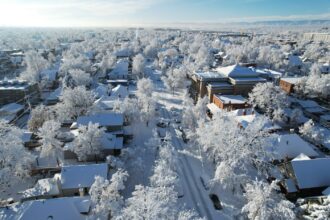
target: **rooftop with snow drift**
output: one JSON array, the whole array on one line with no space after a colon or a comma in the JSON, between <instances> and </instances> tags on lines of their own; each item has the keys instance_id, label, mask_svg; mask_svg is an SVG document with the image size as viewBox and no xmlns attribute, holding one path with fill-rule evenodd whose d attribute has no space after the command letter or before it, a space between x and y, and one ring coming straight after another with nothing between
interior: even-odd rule
<instances>
[{"instance_id":1,"label":"rooftop with snow drift","mask_svg":"<svg viewBox=\"0 0 330 220\"><path fill-rule=\"evenodd\" d=\"M77 126L82 125L83 125L87 126L90 122L94 124L96 123L100 124L98 125L103 127L114 126L122 126L124 122L124 119L122 114L118 113L101 113L99 114L92 115L86 116L81 116L77 118Z\"/></svg>"},{"instance_id":2,"label":"rooftop with snow drift","mask_svg":"<svg viewBox=\"0 0 330 220\"><path fill-rule=\"evenodd\" d=\"M225 104L243 104L247 102L245 98L240 95L223 95L215 94L215 96Z\"/></svg>"},{"instance_id":3,"label":"rooftop with snow drift","mask_svg":"<svg viewBox=\"0 0 330 220\"><path fill-rule=\"evenodd\" d=\"M61 185L62 189L76 189L83 188L87 187L88 188L94 183L95 179L96 176L100 176L106 179L108 178L108 166L105 162L101 164L80 165L64 166L62 167L60 180L61 178Z\"/></svg>"},{"instance_id":4,"label":"rooftop with snow drift","mask_svg":"<svg viewBox=\"0 0 330 220\"><path fill-rule=\"evenodd\" d=\"M221 67L217 68L217 70L218 72L226 77L237 78L254 77L256 77L255 78L259 76L259 73L254 70L254 69L246 67L241 66L237 64L236 64L234 65L233 65L225 67Z\"/></svg>"}]
</instances>

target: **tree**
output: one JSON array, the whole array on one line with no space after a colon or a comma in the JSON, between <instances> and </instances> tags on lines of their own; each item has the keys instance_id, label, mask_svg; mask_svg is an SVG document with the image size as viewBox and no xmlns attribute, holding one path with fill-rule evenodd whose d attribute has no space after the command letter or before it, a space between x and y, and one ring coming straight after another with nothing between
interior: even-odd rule
<instances>
[{"instance_id":1,"label":"tree","mask_svg":"<svg viewBox=\"0 0 330 220\"><path fill-rule=\"evenodd\" d=\"M57 115L59 120L63 121L65 120L69 120L77 118L78 116L86 114L91 108L94 102L95 97L93 93L91 91L87 91L85 87L81 86L72 89L70 88L65 88L60 99L61 103L57 104L56 109Z\"/></svg>"},{"instance_id":2,"label":"tree","mask_svg":"<svg viewBox=\"0 0 330 220\"><path fill-rule=\"evenodd\" d=\"M179 68L172 68L167 71L167 76L164 76L160 79L162 79L167 89L168 89L174 94L175 89L182 88L184 88L186 84L186 76L185 71L183 67Z\"/></svg>"},{"instance_id":3,"label":"tree","mask_svg":"<svg viewBox=\"0 0 330 220\"><path fill-rule=\"evenodd\" d=\"M104 128L100 128L99 124L94 124L90 122L89 122L87 126L79 126L78 130L79 134L75 139L73 143L73 150L77 155L79 160L84 161L88 160L88 156L94 155L96 161L97 156L102 154L102 148L103 146L101 140L104 136L105 134L105 130Z\"/></svg>"},{"instance_id":4,"label":"tree","mask_svg":"<svg viewBox=\"0 0 330 220\"><path fill-rule=\"evenodd\" d=\"M32 109L29 120L28 121L28 129L33 132L37 132L40 127L42 127L43 123L54 118L54 115L49 108L41 104Z\"/></svg>"},{"instance_id":5,"label":"tree","mask_svg":"<svg viewBox=\"0 0 330 220\"><path fill-rule=\"evenodd\" d=\"M266 82L268 83L259 83L254 87L252 91L249 95L249 101L253 106L258 108L265 112L268 117L274 118L276 115L278 119L278 114L273 114L275 113L279 113L275 111L283 110L286 107L288 107L290 103L287 96L284 91L283 91L277 86L276 86L272 83Z\"/></svg>"},{"instance_id":6,"label":"tree","mask_svg":"<svg viewBox=\"0 0 330 220\"><path fill-rule=\"evenodd\" d=\"M132 197L126 200L126 205L121 215L116 219L129 219L133 220L146 219L175 219L176 213L178 209L176 205L177 199L177 195L173 188L169 187L159 187L155 188L141 185L137 185L134 192L132 193Z\"/></svg>"},{"instance_id":7,"label":"tree","mask_svg":"<svg viewBox=\"0 0 330 220\"><path fill-rule=\"evenodd\" d=\"M24 80L26 80L30 82L39 83L40 83L42 79L42 75L41 74L43 70L45 70L50 67L50 63L40 55L37 51L31 50L30 50L25 53L25 59L24 59L26 66L26 70L22 73L20 77Z\"/></svg>"},{"instance_id":8,"label":"tree","mask_svg":"<svg viewBox=\"0 0 330 220\"><path fill-rule=\"evenodd\" d=\"M148 78L143 78L137 81L137 88L136 95L138 100L138 104L140 108L141 116L143 121L146 121L147 127L149 122L149 121L154 114L155 110L155 105L156 105L155 101L153 97L154 86L152 81Z\"/></svg>"},{"instance_id":9,"label":"tree","mask_svg":"<svg viewBox=\"0 0 330 220\"><path fill-rule=\"evenodd\" d=\"M19 182L30 176L30 171L34 160L34 156L25 149L22 140L23 132L19 129L8 124L4 121L0 119L0 183L1 189L7 188L14 184Z\"/></svg>"},{"instance_id":10,"label":"tree","mask_svg":"<svg viewBox=\"0 0 330 220\"><path fill-rule=\"evenodd\" d=\"M114 111L122 113L124 115L125 121L128 124L134 122L134 120L138 120L140 118L140 114L139 109L136 108L137 105L138 107L138 103L137 99L133 99L126 97L123 101L119 99L115 102L113 109Z\"/></svg>"},{"instance_id":11,"label":"tree","mask_svg":"<svg viewBox=\"0 0 330 220\"><path fill-rule=\"evenodd\" d=\"M300 128L299 126L299 131L302 135L304 137L310 141L316 144L321 144L324 138L323 134L320 131L315 125L312 119L311 119L305 123Z\"/></svg>"},{"instance_id":12,"label":"tree","mask_svg":"<svg viewBox=\"0 0 330 220\"><path fill-rule=\"evenodd\" d=\"M100 64L100 69L102 74L106 74L108 70L112 69L116 62L116 57L114 55L110 54L106 54L106 55L102 57L102 60Z\"/></svg>"},{"instance_id":13,"label":"tree","mask_svg":"<svg viewBox=\"0 0 330 220\"><path fill-rule=\"evenodd\" d=\"M322 201L321 204L316 203L304 204L299 204L299 208L301 212L302 218L302 219L311 220L325 220L329 219L330 215L330 197L327 197L323 199L323 203Z\"/></svg>"},{"instance_id":14,"label":"tree","mask_svg":"<svg viewBox=\"0 0 330 220\"><path fill-rule=\"evenodd\" d=\"M276 191L277 187L274 181L270 186L268 183L260 181L256 181L251 184L247 184L245 188L246 191L245 196L248 202L242 209L242 212L248 214L249 219L257 220L270 219L279 219L281 220L296 219L295 213L293 211L294 205L277 192Z\"/></svg>"},{"instance_id":15,"label":"tree","mask_svg":"<svg viewBox=\"0 0 330 220\"><path fill-rule=\"evenodd\" d=\"M62 144L57 138L58 135L60 131L61 125L59 122L53 120L49 120L49 121L44 122L41 128L39 128L38 135L41 139L42 146L41 147L41 156L44 157L54 157L58 159L62 158L61 157L62 148Z\"/></svg>"},{"instance_id":16,"label":"tree","mask_svg":"<svg viewBox=\"0 0 330 220\"><path fill-rule=\"evenodd\" d=\"M95 177L95 181L92 185L90 189L89 193L91 197L92 205L92 211L95 217L99 219L105 219L114 218L119 215L123 207L124 203L124 199L120 193L125 189L125 183L128 177L128 172L120 169L115 173L113 174L110 181L107 180L99 176Z\"/></svg>"},{"instance_id":17,"label":"tree","mask_svg":"<svg viewBox=\"0 0 330 220\"><path fill-rule=\"evenodd\" d=\"M144 76L145 63L145 59L142 54L140 54L136 55L133 59L133 63L132 70L133 74L135 74L139 76Z\"/></svg>"},{"instance_id":18,"label":"tree","mask_svg":"<svg viewBox=\"0 0 330 220\"><path fill-rule=\"evenodd\" d=\"M82 70L78 69L71 69L73 70L69 70L69 73L73 82L74 86L89 86L91 84L92 80L92 79L89 74Z\"/></svg>"}]
</instances>

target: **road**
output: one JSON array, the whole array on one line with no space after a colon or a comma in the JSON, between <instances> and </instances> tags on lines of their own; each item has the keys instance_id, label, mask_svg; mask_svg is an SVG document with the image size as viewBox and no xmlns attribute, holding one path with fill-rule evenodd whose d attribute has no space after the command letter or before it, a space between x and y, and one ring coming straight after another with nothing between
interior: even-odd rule
<instances>
[{"instance_id":1,"label":"road","mask_svg":"<svg viewBox=\"0 0 330 220\"><path fill-rule=\"evenodd\" d=\"M224 215L220 212L214 209L212 201L209 198L209 192L205 190L200 180L200 176L202 168L200 167L202 166L200 162L196 163L196 159L184 153L178 152L180 165L179 174L183 190L184 190L184 196L182 199L185 204L190 208L195 209L200 216L205 218L209 220L218 219L225 219ZM160 103L160 115L162 118L170 120L171 122L170 126L167 127L167 131L171 133L173 146L179 151L184 150L185 143L183 142L181 137L176 133L172 116L169 109L171 105L167 105L166 103ZM165 91L160 87L158 87L159 96L165 95ZM164 98L165 102L173 100L168 97Z\"/></svg>"}]
</instances>

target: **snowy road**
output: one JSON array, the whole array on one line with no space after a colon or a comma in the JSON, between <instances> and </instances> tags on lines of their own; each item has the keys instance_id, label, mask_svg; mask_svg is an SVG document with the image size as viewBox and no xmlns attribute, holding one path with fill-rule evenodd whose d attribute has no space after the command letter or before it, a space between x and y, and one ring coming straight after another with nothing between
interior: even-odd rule
<instances>
[{"instance_id":1,"label":"snowy road","mask_svg":"<svg viewBox=\"0 0 330 220\"><path fill-rule=\"evenodd\" d=\"M199 161L196 165L196 161L193 161L193 158L183 153L179 153L180 170L179 171L181 182L184 192L183 202L190 208L194 209L198 212L201 217L204 217L209 220L218 219L224 219L227 218L218 211L214 209L212 202L209 198L209 193L204 188L200 180L201 168L201 164ZM172 122L166 130L171 133L173 146L179 151L184 149L184 144L181 137L177 135L177 134L173 125L173 122L171 114L169 112L170 105L163 105L160 109L161 117L171 120Z\"/></svg>"}]
</instances>

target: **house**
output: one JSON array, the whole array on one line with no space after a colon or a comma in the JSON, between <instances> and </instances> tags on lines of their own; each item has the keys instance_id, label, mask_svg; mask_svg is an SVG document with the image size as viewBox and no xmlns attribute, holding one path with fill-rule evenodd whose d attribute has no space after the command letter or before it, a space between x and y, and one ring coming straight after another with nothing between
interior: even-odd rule
<instances>
[{"instance_id":1,"label":"house","mask_svg":"<svg viewBox=\"0 0 330 220\"><path fill-rule=\"evenodd\" d=\"M316 42L330 42L330 33L304 33L303 38L304 36L304 40L306 40Z\"/></svg>"},{"instance_id":2,"label":"house","mask_svg":"<svg viewBox=\"0 0 330 220\"><path fill-rule=\"evenodd\" d=\"M110 86L116 87L118 85L128 86L129 84L127 79L114 79L110 80L107 80L106 83L112 85Z\"/></svg>"},{"instance_id":3,"label":"house","mask_svg":"<svg viewBox=\"0 0 330 220\"><path fill-rule=\"evenodd\" d=\"M298 190L301 196L312 196L321 195L326 188L330 186L330 174L329 170L330 164L330 158L321 158L313 159L305 158L303 159L291 160L292 171L294 176L294 180Z\"/></svg>"},{"instance_id":4,"label":"house","mask_svg":"<svg viewBox=\"0 0 330 220\"><path fill-rule=\"evenodd\" d=\"M120 155L121 151L123 148L124 138L122 137L117 137L117 135L110 133L106 133L100 138L101 150L101 154L99 155L86 155L86 161L104 160L108 155L113 155L117 156ZM63 151L64 159L78 159L77 155L76 155L72 149L72 143L68 143L64 145ZM79 135L78 130L72 130L71 132L73 133L76 138Z\"/></svg>"},{"instance_id":5,"label":"house","mask_svg":"<svg viewBox=\"0 0 330 220\"><path fill-rule=\"evenodd\" d=\"M63 91L62 87L59 87L56 89L48 95L48 96L45 100L45 104L48 105L53 105L57 103L58 101L59 103L60 98L62 95L62 91Z\"/></svg>"},{"instance_id":6,"label":"house","mask_svg":"<svg viewBox=\"0 0 330 220\"><path fill-rule=\"evenodd\" d=\"M116 87L112 88L110 95L110 98L113 99L124 99L129 96L128 87L126 87L122 85L117 85Z\"/></svg>"},{"instance_id":7,"label":"house","mask_svg":"<svg viewBox=\"0 0 330 220\"><path fill-rule=\"evenodd\" d=\"M101 113L92 115L84 116L79 116L75 125L77 128L81 125L83 125L87 126L90 122L94 124L98 123L100 127L102 127L106 128L106 130L110 132L115 131L119 131L123 130L123 126L124 120L123 114L117 113Z\"/></svg>"},{"instance_id":8,"label":"house","mask_svg":"<svg viewBox=\"0 0 330 220\"><path fill-rule=\"evenodd\" d=\"M263 117L257 113L256 114L253 110L253 114L247 115L242 115L234 116L234 119L238 124L241 128L246 129L250 123L251 123L259 117ZM268 119L263 128L263 129L270 132L278 131L282 129L279 125L269 120Z\"/></svg>"},{"instance_id":9,"label":"house","mask_svg":"<svg viewBox=\"0 0 330 220\"><path fill-rule=\"evenodd\" d=\"M52 157L37 157L34 164L33 163L31 173L32 175L43 174L51 174L59 172L61 169L61 164L56 158Z\"/></svg>"},{"instance_id":10,"label":"house","mask_svg":"<svg viewBox=\"0 0 330 220\"><path fill-rule=\"evenodd\" d=\"M10 103L5 105L0 108L0 119L1 119L7 122L7 123L11 123L12 122L19 116L24 112L24 106L16 103Z\"/></svg>"},{"instance_id":11,"label":"house","mask_svg":"<svg viewBox=\"0 0 330 220\"><path fill-rule=\"evenodd\" d=\"M241 109L248 108L251 106L248 104L246 99L240 95L222 95L216 94L214 95L213 96L213 103L218 107L222 109L231 110Z\"/></svg>"},{"instance_id":12,"label":"house","mask_svg":"<svg viewBox=\"0 0 330 220\"><path fill-rule=\"evenodd\" d=\"M108 86L103 84L99 83L97 87L94 90L94 92L96 96L96 98L107 97L109 94L109 90Z\"/></svg>"},{"instance_id":13,"label":"house","mask_svg":"<svg viewBox=\"0 0 330 220\"><path fill-rule=\"evenodd\" d=\"M314 101L312 100L297 100L298 105L302 108L302 110L307 117L311 118L316 121L319 121L321 116L327 112L327 109L324 108Z\"/></svg>"},{"instance_id":14,"label":"house","mask_svg":"<svg viewBox=\"0 0 330 220\"><path fill-rule=\"evenodd\" d=\"M3 80L1 81L0 82L0 106L6 104L15 102L19 103L23 103L24 102L27 97L31 103L35 103L39 100L40 96L39 89L37 84L26 82L28 81L12 80Z\"/></svg>"},{"instance_id":15,"label":"house","mask_svg":"<svg viewBox=\"0 0 330 220\"><path fill-rule=\"evenodd\" d=\"M108 164L104 163L99 164L79 165L73 165L63 166L60 175L60 191L64 196L77 195L82 192L87 193L94 182L96 176L100 176L104 178L104 179L108 179L108 173L109 171Z\"/></svg>"},{"instance_id":16,"label":"house","mask_svg":"<svg viewBox=\"0 0 330 220\"><path fill-rule=\"evenodd\" d=\"M234 94L234 86L228 82L210 82L209 84L208 82L206 89L207 87L207 93L210 100L208 101L212 102L214 95L214 94L218 94L227 95Z\"/></svg>"},{"instance_id":17,"label":"house","mask_svg":"<svg viewBox=\"0 0 330 220\"><path fill-rule=\"evenodd\" d=\"M291 159L295 158L301 154L303 154L309 157L310 158L314 158L319 156L319 155L314 149L313 145L310 144L302 139L299 135L295 134L280 134L276 140L274 144L274 150L277 155L277 159L282 160L287 159Z\"/></svg>"},{"instance_id":18,"label":"house","mask_svg":"<svg viewBox=\"0 0 330 220\"><path fill-rule=\"evenodd\" d=\"M0 219L13 220L21 219L24 220L31 220L29 219L38 220L87 220L90 210L91 206L91 202L90 197L85 196L81 197L68 197L49 199L36 200L28 201L21 203L17 203L11 206L3 208L0 208Z\"/></svg>"},{"instance_id":19,"label":"house","mask_svg":"<svg viewBox=\"0 0 330 220\"><path fill-rule=\"evenodd\" d=\"M288 93L289 93L289 94L294 92L294 86L302 79L299 77L284 77L286 78L281 78L280 81L280 85L281 89Z\"/></svg>"},{"instance_id":20,"label":"house","mask_svg":"<svg viewBox=\"0 0 330 220\"><path fill-rule=\"evenodd\" d=\"M129 61L126 59L120 59L116 64L112 71L111 71L106 75L108 75L108 79L128 79L128 73Z\"/></svg>"},{"instance_id":21,"label":"house","mask_svg":"<svg viewBox=\"0 0 330 220\"><path fill-rule=\"evenodd\" d=\"M322 74L326 74L330 73L330 63L326 63L322 64L321 68L321 72Z\"/></svg>"},{"instance_id":22,"label":"house","mask_svg":"<svg viewBox=\"0 0 330 220\"><path fill-rule=\"evenodd\" d=\"M39 179L33 188L27 189L21 192L18 194L22 194L21 201L35 200L40 199L46 199L55 198L59 196L60 196L61 192L60 191L60 185L59 174L55 174L54 178Z\"/></svg>"}]
</instances>

